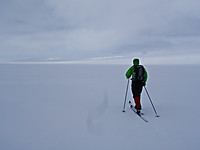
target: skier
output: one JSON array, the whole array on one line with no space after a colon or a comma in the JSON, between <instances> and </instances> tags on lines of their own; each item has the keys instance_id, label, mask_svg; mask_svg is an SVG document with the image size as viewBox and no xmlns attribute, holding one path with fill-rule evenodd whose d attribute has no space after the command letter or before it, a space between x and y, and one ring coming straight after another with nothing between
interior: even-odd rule
<instances>
[{"instance_id":1,"label":"skier","mask_svg":"<svg viewBox=\"0 0 200 150\"><path fill-rule=\"evenodd\" d=\"M146 84L147 78L147 72L143 65L139 65L139 59L137 58L136 57L133 61L133 66L130 67L126 73L126 76L128 80L132 75L132 92L135 103L135 108L137 111L137 113L140 113L141 109L142 109L140 101L141 94L143 86L147 85Z\"/></svg>"}]
</instances>

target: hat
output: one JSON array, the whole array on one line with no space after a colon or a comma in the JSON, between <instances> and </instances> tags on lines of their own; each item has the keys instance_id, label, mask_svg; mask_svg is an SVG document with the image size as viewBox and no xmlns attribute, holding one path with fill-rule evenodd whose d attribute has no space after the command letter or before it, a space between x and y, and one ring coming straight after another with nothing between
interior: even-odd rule
<instances>
[{"instance_id":1,"label":"hat","mask_svg":"<svg viewBox=\"0 0 200 150\"><path fill-rule=\"evenodd\" d=\"M133 61L134 66L140 65L139 64L139 59L137 58L136 57Z\"/></svg>"}]
</instances>

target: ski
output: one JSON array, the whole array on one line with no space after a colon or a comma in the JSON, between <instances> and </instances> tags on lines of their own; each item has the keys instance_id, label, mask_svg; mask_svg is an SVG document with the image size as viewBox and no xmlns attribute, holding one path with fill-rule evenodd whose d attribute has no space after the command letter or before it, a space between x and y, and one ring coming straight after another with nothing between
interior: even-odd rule
<instances>
[{"instance_id":1,"label":"ski","mask_svg":"<svg viewBox=\"0 0 200 150\"><path fill-rule=\"evenodd\" d=\"M130 108L134 110L133 111L137 112L137 110L131 105L130 104ZM138 114L143 115L145 114L141 112Z\"/></svg>"},{"instance_id":2,"label":"ski","mask_svg":"<svg viewBox=\"0 0 200 150\"><path fill-rule=\"evenodd\" d=\"M133 106L133 104L132 106L130 101L129 100L130 108L130 109L138 115L143 121L147 122L149 121L145 119L142 115L143 113L140 112L139 114L137 111Z\"/></svg>"},{"instance_id":3,"label":"ski","mask_svg":"<svg viewBox=\"0 0 200 150\"><path fill-rule=\"evenodd\" d=\"M132 112L135 112L140 118L146 122L147 122L149 121L145 119L141 114L142 113L136 113L138 112L134 109L132 108L130 109L134 111Z\"/></svg>"},{"instance_id":4,"label":"ski","mask_svg":"<svg viewBox=\"0 0 200 150\"><path fill-rule=\"evenodd\" d=\"M138 111L136 109L131 102L130 100L129 102L130 108L136 110L134 111ZM141 115L144 115L144 113L140 112Z\"/></svg>"}]
</instances>

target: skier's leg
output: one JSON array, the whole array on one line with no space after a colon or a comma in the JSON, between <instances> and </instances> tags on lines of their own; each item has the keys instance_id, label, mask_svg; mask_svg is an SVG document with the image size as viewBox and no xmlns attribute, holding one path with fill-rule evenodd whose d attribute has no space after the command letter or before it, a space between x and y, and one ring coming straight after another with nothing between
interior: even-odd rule
<instances>
[{"instance_id":1,"label":"skier's leg","mask_svg":"<svg viewBox=\"0 0 200 150\"><path fill-rule=\"evenodd\" d=\"M143 87L141 83L139 82L135 82L134 89L134 99L136 106L135 104L135 108L138 110L141 110L141 101L140 103L141 97L142 87Z\"/></svg>"},{"instance_id":2,"label":"skier's leg","mask_svg":"<svg viewBox=\"0 0 200 150\"><path fill-rule=\"evenodd\" d=\"M134 99L136 106L135 104L135 108L138 110L142 110L141 109L140 97L135 97Z\"/></svg>"}]
</instances>

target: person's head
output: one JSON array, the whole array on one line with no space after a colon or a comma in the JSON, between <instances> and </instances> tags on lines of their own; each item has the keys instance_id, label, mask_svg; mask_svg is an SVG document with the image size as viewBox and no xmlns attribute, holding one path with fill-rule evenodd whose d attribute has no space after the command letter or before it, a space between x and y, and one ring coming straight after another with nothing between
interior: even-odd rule
<instances>
[{"instance_id":1,"label":"person's head","mask_svg":"<svg viewBox=\"0 0 200 150\"><path fill-rule=\"evenodd\" d=\"M137 58L136 57L133 61L134 66L140 65L139 64L139 59Z\"/></svg>"}]
</instances>

